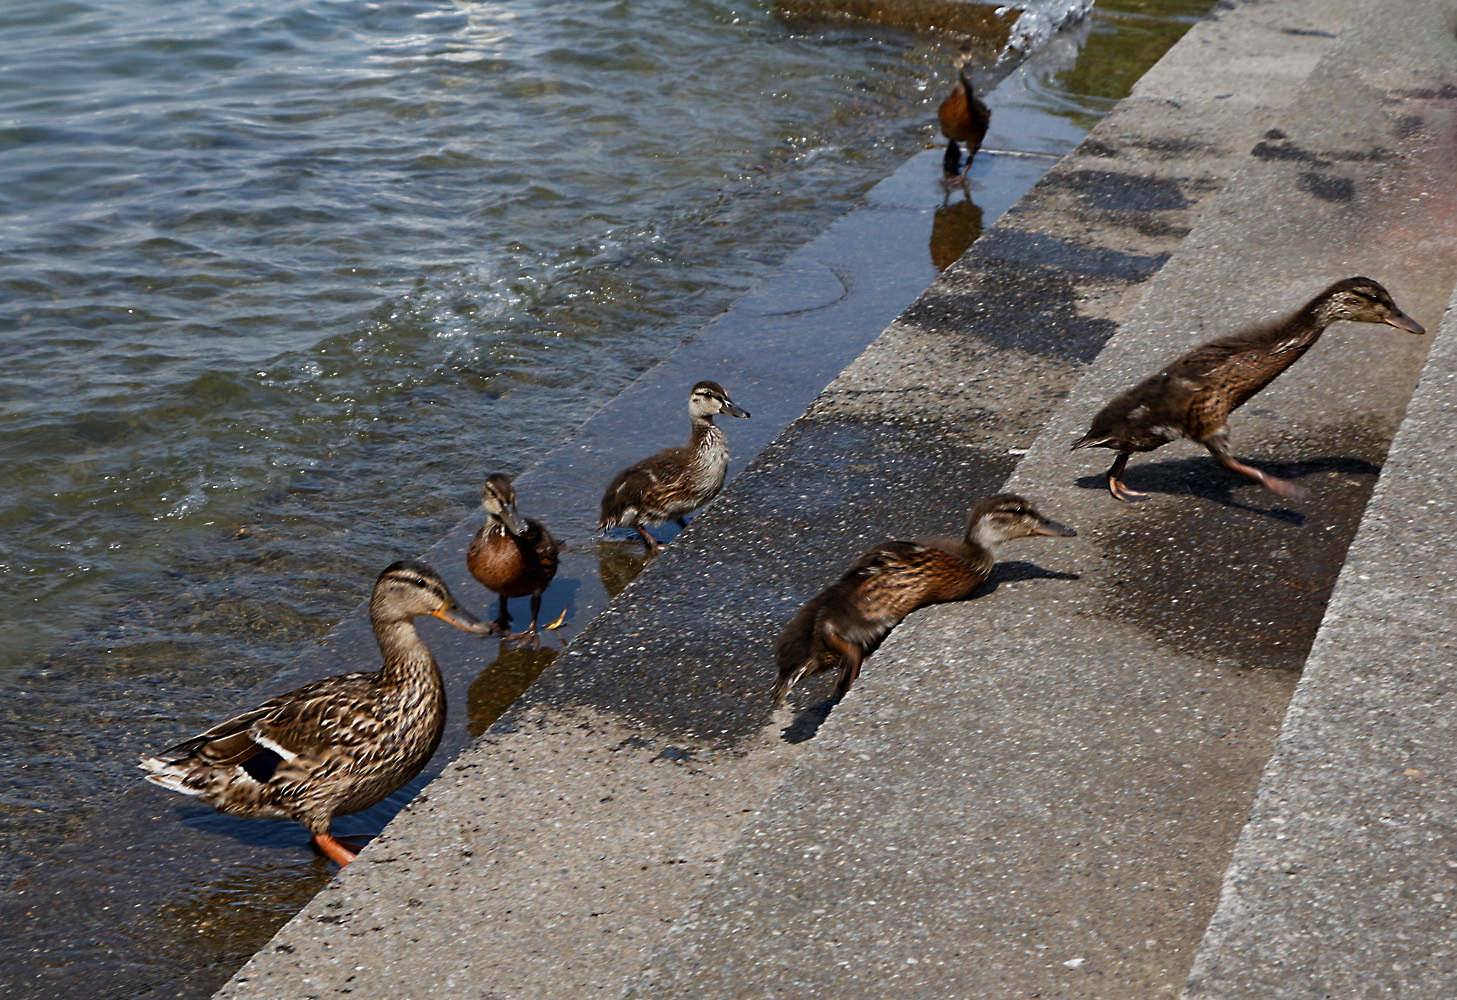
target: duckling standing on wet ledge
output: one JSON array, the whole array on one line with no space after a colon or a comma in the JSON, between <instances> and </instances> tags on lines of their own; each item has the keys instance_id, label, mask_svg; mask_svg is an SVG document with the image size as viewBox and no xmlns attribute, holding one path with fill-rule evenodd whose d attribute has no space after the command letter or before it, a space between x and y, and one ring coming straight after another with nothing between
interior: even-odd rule
<instances>
[{"instance_id":1,"label":"duckling standing on wet ledge","mask_svg":"<svg viewBox=\"0 0 1457 1000\"><path fill-rule=\"evenodd\" d=\"M540 648L537 622L544 591L555 576L562 547L539 520L522 518L517 511L515 490L511 478L499 473L487 477L481 502L487 513L486 521L471 542L466 557L469 570L481 584L499 595L498 613L495 625L500 632L508 632L511 619L506 606L509 598L531 595L531 619L527 630L505 638L518 647Z\"/></svg>"},{"instance_id":2,"label":"duckling standing on wet ledge","mask_svg":"<svg viewBox=\"0 0 1457 1000\"><path fill-rule=\"evenodd\" d=\"M751 415L731 401L720 384L702 380L693 387L689 402L691 436L687 445L667 448L625 469L612 480L602 497L599 529L635 527L649 551L658 552L665 547L645 530L645 526L656 526L671 520L686 528L684 516L709 503L720 491L725 480L729 457L726 439L721 429L714 425L713 416L723 414L746 419Z\"/></svg>"},{"instance_id":3,"label":"duckling standing on wet ledge","mask_svg":"<svg viewBox=\"0 0 1457 1000\"><path fill-rule=\"evenodd\" d=\"M784 629L775 648L780 677L773 690L773 703L779 705L802 678L838 667L840 672L834 693L837 698L848 692L858 676L863 662L901 620L913 611L928 604L964 599L987 580L994 566L997 548L1008 540L1032 536L1074 537L1077 531L1043 517L1023 496L1003 494L983 500L968 512L964 535L960 538L937 537L881 543L861 556L837 582L806 603Z\"/></svg>"},{"instance_id":4,"label":"duckling standing on wet ledge","mask_svg":"<svg viewBox=\"0 0 1457 1000\"><path fill-rule=\"evenodd\" d=\"M1353 277L1331 285L1295 313L1201 345L1114 399L1094 417L1088 433L1071 448L1106 447L1119 453L1106 474L1109 492L1120 501L1138 501L1149 495L1126 488L1121 479L1130 453L1151 451L1179 437L1202 443L1224 467L1254 480L1286 499L1303 499L1302 488L1237 461L1230 452L1226 424L1228 416L1303 356L1332 322L1343 321L1383 323L1414 334L1425 334L1424 328L1400 310L1384 287L1368 277Z\"/></svg>"},{"instance_id":5,"label":"duckling standing on wet ledge","mask_svg":"<svg viewBox=\"0 0 1457 1000\"><path fill-rule=\"evenodd\" d=\"M363 810L385 799L420 773L438 746L445 724L445 690L436 662L414 628L414 617L432 615L466 631L484 633L488 627L460 608L437 573L424 563L406 560L391 564L377 579L368 609L384 665L376 672L353 672L322 679L277 697L139 763L148 780L176 792L196 797L225 813L241 817L293 819L307 827L320 851L342 866L357 854L329 833L333 817Z\"/></svg>"},{"instance_id":6,"label":"duckling standing on wet ledge","mask_svg":"<svg viewBox=\"0 0 1457 1000\"><path fill-rule=\"evenodd\" d=\"M937 110L941 132L949 141L943 160L943 184L949 189L958 186L968 188L968 175L973 159L981 147L991 121L991 110L975 95L970 72L973 50L968 44L962 47L954 61L959 80ZM965 144L965 167L962 166L962 150L960 144Z\"/></svg>"}]
</instances>

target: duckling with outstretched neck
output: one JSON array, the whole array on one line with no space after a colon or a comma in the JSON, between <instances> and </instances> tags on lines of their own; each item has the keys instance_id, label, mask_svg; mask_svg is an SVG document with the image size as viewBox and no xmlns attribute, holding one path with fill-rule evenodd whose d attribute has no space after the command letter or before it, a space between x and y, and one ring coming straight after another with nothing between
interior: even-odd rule
<instances>
[{"instance_id":1,"label":"duckling with outstretched neck","mask_svg":"<svg viewBox=\"0 0 1457 1000\"><path fill-rule=\"evenodd\" d=\"M1130 453L1151 451L1180 437L1203 444L1222 466L1258 482L1285 499L1301 499L1306 495L1302 488L1238 461L1231 453L1226 426L1228 416L1298 360L1314 345L1328 325L1340 321L1383 323L1413 334L1425 334L1424 328L1399 309L1386 289L1368 277L1352 277L1331 285L1295 313L1201 345L1112 400L1093 419L1088 433L1071 448L1105 447L1119 452L1106 474L1109 492L1120 501L1143 500L1148 494L1129 489L1121 480Z\"/></svg>"},{"instance_id":2,"label":"duckling with outstretched neck","mask_svg":"<svg viewBox=\"0 0 1457 1000\"><path fill-rule=\"evenodd\" d=\"M962 538L937 537L885 542L864 553L839 580L806 603L783 630L775 652L780 676L773 690L773 702L779 705L802 678L836 668L840 671L833 696L840 697L851 689L865 660L897 624L913 611L926 605L964 599L989 578L999 546L1013 539L1032 536L1075 537L1075 530L1047 519L1027 500L1017 494L1001 494L982 501L969 511Z\"/></svg>"},{"instance_id":3,"label":"duckling with outstretched neck","mask_svg":"<svg viewBox=\"0 0 1457 1000\"><path fill-rule=\"evenodd\" d=\"M689 401L691 432L688 444L667 448L619 472L608 486L602 498L599 530L621 527L634 527L650 552L661 551L665 546L646 531L644 526L656 526L671 520L686 528L685 516L708 503L719 493L725 480L729 456L724 432L713 423L713 417L722 414L748 419L749 413L731 401L720 383L702 380L693 387Z\"/></svg>"},{"instance_id":4,"label":"duckling with outstretched neck","mask_svg":"<svg viewBox=\"0 0 1457 1000\"><path fill-rule=\"evenodd\" d=\"M459 607L434 569L417 561L400 561L386 568L376 581L368 609L384 662L379 671L347 673L315 681L227 720L140 763L149 781L208 803L224 813L241 817L292 819L305 825L320 851L342 866L357 854L329 833L333 817L363 810L385 799L419 774L436 750L446 724L445 688L435 660L415 629L414 617L432 615L468 632L485 633L489 628Z\"/></svg>"},{"instance_id":5,"label":"duckling with outstretched neck","mask_svg":"<svg viewBox=\"0 0 1457 1000\"><path fill-rule=\"evenodd\" d=\"M943 160L943 184L948 188L968 186L968 175L972 162L983 142L989 127L991 112L987 105L975 96L970 72L973 50L969 45L960 48L954 62L959 80L938 108L938 117L941 131L949 142ZM965 166L962 165L963 144L965 149Z\"/></svg>"},{"instance_id":6,"label":"duckling with outstretched neck","mask_svg":"<svg viewBox=\"0 0 1457 1000\"><path fill-rule=\"evenodd\" d=\"M470 544L466 558L469 571L483 586L499 595L498 612L494 625L501 632L508 632L511 620L507 607L508 599L531 595L531 622L523 632L505 636L507 642L521 648L539 648L538 618L544 592L556 574L562 546L539 520L522 517L518 512L516 493L510 476L498 473L488 477L483 490L482 505L486 512L486 520Z\"/></svg>"}]
</instances>

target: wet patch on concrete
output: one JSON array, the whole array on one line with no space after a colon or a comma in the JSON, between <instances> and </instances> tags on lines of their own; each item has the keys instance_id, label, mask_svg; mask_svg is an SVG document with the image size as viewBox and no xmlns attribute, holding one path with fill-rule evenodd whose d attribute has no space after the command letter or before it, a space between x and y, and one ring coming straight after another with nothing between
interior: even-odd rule
<instances>
[{"instance_id":1,"label":"wet patch on concrete","mask_svg":"<svg viewBox=\"0 0 1457 1000\"><path fill-rule=\"evenodd\" d=\"M1329 167L1337 163L1372 163L1388 161L1400 155L1384 147L1376 147L1363 151L1328 151L1316 152L1288 142L1283 139L1273 141L1262 141L1253 148L1251 155L1262 161L1289 161Z\"/></svg>"},{"instance_id":2,"label":"wet patch on concrete","mask_svg":"<svg viewBox=\"0 0 1457 1000\"><path fill-rule=\"evenodd\" d=\"M1139 255L1101 247L1081 245L1044 233L1001 227L987 234L961 268L974 274L952 274L953 287L926 294L902 314L900 323L977 338L995 346L1082 363L1092 360L1116 329L1114 321L1082 314L1077 306L1089 284L1124 285L1146 281L1168 259L1165 254ZM975 295L960 286L969 276L976 284Z\"/></svg>"},{"instance_id":3,"label":"wet patch on concrete","mask_svg":"<svg viewBox=\"0 0 1457 1000\"><path fill-rule=\"evenodd\" d=\"M1188 655L1241 668L1299 670L1304 663L1348 549L1373 490L1388 442L1361 428L1342 427L1291 445L1291 450L1316 457L1283 463L1251 460L1251 464L1298 483L1311 494L1304 502L1289 502L1224 470L1208 456L1134 461L1126 477L1131 487L1153 493L1152 499L1128 506L1098 542L1111 571L1107 575L1107 612ZM1102 470L1078 481L1085 488L1103 490Z\"/></svg>"},{"instance_id":4,"label":"wet patch on concrete","mask_svg":"<svg viewBox=\"0 0 1457 1000\"><path fill-rule=\"evenodd\" d=\"M1048 181L1075 191L1083 203L1094 209L1118 212L1139 212L1182 211L1191 207L1192 202L1184 194L1178 182L1172 180L1128 173L1090 170L1074 170L1052 175Z\"/></svg>"},{"instance_id":5,"label":"wet patch on concrete","mask_svg":"<svg viewBox=\"0 0 1457 1000\"><path fill-rule=\"evenodd\" d=\"M1171 157L1201 156L1219 153L1219 147L1210 142L1175 136L1149 136L1132 139L1128 143L1134 147Z\"/></svg>"},{"instance_id":6,"label":"wet patch on concrete","mask_svg":"<svg viewBox=\"0 0 1457 1000\"><path fill-rule=\"evenodd\" d=\"M1306 172L1301 175L1298 181L1299 188L1325 201L1338 203L1352 201L1355 196L1355 184L1350 178L1336 177L1310 172Z\"/></svg>"},{"instance_id":7,"label":"wet patch on concrete","mask_svg":"<svg viewBox=\"0 0 1457 1000\"><path fill-rule=\"evenodd\" d=\"M610 717L632 705L629 723L661 750L670 745L686 752L731 752L771 723L768 693L777 674L773 652L780 630L803 602L836 577L861 551L884 539L959 533L968 507L999 489L1018 459L1009 454L990 454L970 441L965 425L838 420L800 421L735 479L735 489L703 517L712 518L714 545L699 549L690 533L657 559L600 618L577 637L569 653L545 671L520 704L506 713L495 732L508 732L545 707L571 714L583 708ZM619 626L618 617L640 624L628 632Z\"/></svg>"}]
</instances>

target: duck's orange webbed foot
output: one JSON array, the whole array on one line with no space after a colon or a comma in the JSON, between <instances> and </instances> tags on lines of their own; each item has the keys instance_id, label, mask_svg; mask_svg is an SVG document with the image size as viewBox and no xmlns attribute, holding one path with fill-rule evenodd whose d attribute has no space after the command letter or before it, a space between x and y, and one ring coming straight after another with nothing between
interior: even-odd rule
<instances>
[{"instance_id":1,"label":"duck's orange webbed foot","mask_svg":"<svg viewBox=\"0 0 1457 1000\"><path fill-rule=\"evenodd\" d=\"M352 861L357 857L358 851L345 846L339 839L329 834L315 834L312 838L312 842L319 852L343 867Z\"/></svg>"}]
</instances>

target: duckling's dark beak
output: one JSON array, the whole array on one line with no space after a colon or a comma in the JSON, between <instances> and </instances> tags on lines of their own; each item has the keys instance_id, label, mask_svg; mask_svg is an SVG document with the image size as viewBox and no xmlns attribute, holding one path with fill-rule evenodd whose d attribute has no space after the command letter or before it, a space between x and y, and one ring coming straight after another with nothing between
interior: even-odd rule
<instances>
[{"instance_id":1,"label":"duckling's dark beak","mask_svg":"<svg viewBox=\"0 0 1457 1000\"><path fill-rule=\"evenodd\" d=\"M494 512L498 518L502 520L510 534L514 536L522 535L526 530L526 524L517 511L514 505L504 505L499 512Z\"/></svg>"},{"instance_id":2,"label":"duckling's dark beak","mask_svg":"<svg viewBox=\"0 0 1457 1000\"><path fill-rule=\"evenodd\" d=\"M1075 529L1042 517L1039 524L1033 528L1031 534L1035 536L1064 537L1074 537L1078 534Z\"/></svg>"},{"instance_id":3,"label":"duckling's dark beak","mask_svg":"<svg viewBox=\"0 0 1457 1000\"><path fill-rule=\"evenodd\" d=\"M750 414L745 410L732 402L724 399L721 413L742 418L749 418Z\"/></svg>"},{"instance_id":4,"label":"duckling's dark beak","mask_svg":"<svg viewBox=\"0 0 1457 1000\"><path fill-rule=\"evenodd\" d=\"M482 622L473 615L457 605L451 603L433 611L429 614L464 631L484 635L491 635L496 629L494 623Z\"/></svg>"},{"instance_id":5,"label":"duckling's dark beak","mask_svg":"<svg viewBox=\"0 0 1457 1000\"><path fill-rule=\"evenodd\" d=\"M1426 333L1425 328L1410 317L1398 310L1392 315L1386 317L1381 321L1397 328L1413 334L1421 335Z\"/></svg>"}]
</instances>

